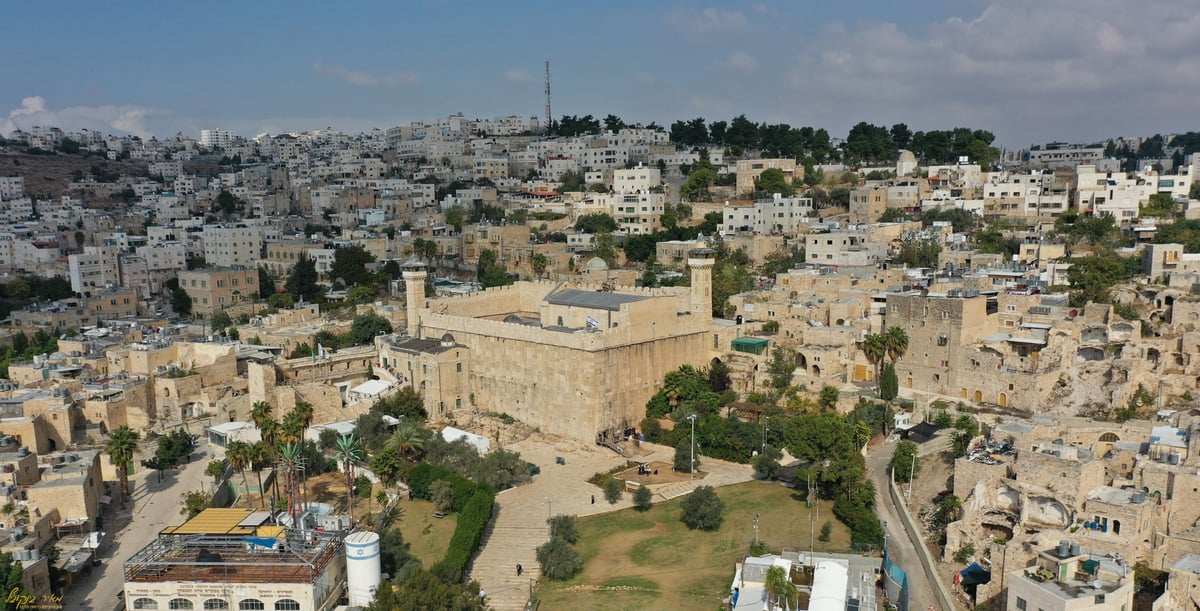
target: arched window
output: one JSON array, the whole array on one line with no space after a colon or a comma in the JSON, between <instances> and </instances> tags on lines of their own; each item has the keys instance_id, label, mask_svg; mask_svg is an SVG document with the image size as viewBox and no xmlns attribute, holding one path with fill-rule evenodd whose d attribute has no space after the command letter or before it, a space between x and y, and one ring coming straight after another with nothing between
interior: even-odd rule
<instances>
[{"instance_id":1,"label":"arched window","mask_svg":"<svg viewBox=\"0 0 1200 611\"><path fill-rule=\"evenodd\" d=\"M239 611L262 611L266 608L264 604L261 600L255 599L245 599L239 602Z\"/></svg>"},{"instance_id":2,"label":"arched window","mask_svg":"<svg viewBox=\"0 0 1200 611\"><path fill-rule=\"evenodd\" d=\"M222 599L207 599L203 604L203 609L207 611L223 611L229 609L229 603Z\"/></svg>"},{"instance_id":3,"label":"arched window","mask_svg":"<svg viewBox=\"0 0 1200 611\"><path fill-rule=\"evenodd\" d=\"M155 600L148 598L138 598L133 601L132 608L136 610L158 610L158 605Z\"/></svg>"},{"instance_id":4,"label":"arched window","mask_svg":"<svg viewBox=\"0 0 1200 611\"><path fill-rule=\"evenodd\" d=\"M170 599L168 603L168 609L173 610L190 610L194 609L194 605L191 600L180 598Z\"/></svg>"},{"instance_id":5,"label":"arched window","mask_svg":"<svg viewBox=\"0 0 1200 611\"><path fill-rule=\"evenodd\" d=\"M301 608L300 604L296 601L291 599L281 599L275 603L275 611L299 611Z\"/></svg>"},{"instance_id":6,"label":"arched window","mask_svg":"<svg viewBox=\"0 0 1200 611\"><path fill-rule=\"evenodd\" d=\"M1114 443L1119 441L1119 437L1114 433L1110 432L1106 432L1099 437L1099 441L1103 443Z\"/></svg>"}]
</instances>

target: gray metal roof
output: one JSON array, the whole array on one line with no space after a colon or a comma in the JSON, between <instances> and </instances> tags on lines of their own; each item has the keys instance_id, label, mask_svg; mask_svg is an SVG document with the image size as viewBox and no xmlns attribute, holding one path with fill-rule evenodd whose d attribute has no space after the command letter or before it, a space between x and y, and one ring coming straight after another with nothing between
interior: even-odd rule
<instances>
[{"instance_id":1,"label":"gray metal roof","mask_svg":"<svg viewBox=\"0 0 1200 611\"><path fill-rule=\"evenodd\" d=\"M618 311L621 305L648 299L648 296L644 296L605 292L589 291L574 289L568 289L551 295L546 298L547 302L554 305L562 305L614 311Z\"/></svg>"}]
</instances>

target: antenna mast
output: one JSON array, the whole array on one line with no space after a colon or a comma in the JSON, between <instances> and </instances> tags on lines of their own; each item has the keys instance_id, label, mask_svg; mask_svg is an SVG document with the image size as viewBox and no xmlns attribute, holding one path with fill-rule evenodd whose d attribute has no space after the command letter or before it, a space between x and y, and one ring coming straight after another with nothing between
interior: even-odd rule
<instances>
[{"instance_id":1,"label":"antenna mast","mask_svg":"<svg viewBox=\"0 0 1200 611\"><path fill-rule=\"evenodd\" d=\"M550 61L546 59L545 64L545 128L548 133L552 127L551 90Z\"/></svg>"}]
</instances>

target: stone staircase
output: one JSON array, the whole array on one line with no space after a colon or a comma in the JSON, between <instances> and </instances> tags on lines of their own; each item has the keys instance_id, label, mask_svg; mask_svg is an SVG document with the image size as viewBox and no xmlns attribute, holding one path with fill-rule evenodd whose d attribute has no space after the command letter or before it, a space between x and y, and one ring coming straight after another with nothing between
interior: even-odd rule
<instances>
[{"instance_id":1,"label":"stone staircase","mask_svg":"<svg viewBox=\"0 0 1200 611\"><path fill-rule=\"evenodd\" d=\"M531 584L540 577L540 567L536 559L536 548L548 540L549 532L544 508L530 510L505 504L505 496L501 495L497 500L497 510L498 514L485 534L480 553L475 559L468 574L468 579L478 581L485 592L489 609L496 611L520 611L525 610ZM518 562L523 568L523 573L519 578L516 573Z\"/></svg>"},{"instance_id":2,"label":"stone staircase","mask_svg":"<svg viewBox=\"0 0 1200 611\"><path fill-rule=\"evenodd\" d=\"M691 480L667 484L658 489L656 493L664 501L680 497L690 493L699 487L706 484L703 479Z\"/></svg>"}]
</instances>

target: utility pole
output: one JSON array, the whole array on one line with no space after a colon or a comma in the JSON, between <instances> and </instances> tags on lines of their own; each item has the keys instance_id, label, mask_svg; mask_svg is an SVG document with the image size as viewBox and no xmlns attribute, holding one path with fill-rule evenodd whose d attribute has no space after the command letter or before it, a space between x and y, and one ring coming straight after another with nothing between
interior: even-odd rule
<instances>
[{"instance_id":1,"label":"utility pole","mask_svg":"<svg viewBox=\"0 0 1200 611\"><path fill-rule=\"evenodd\" d=\"M694 433L696 414L693 414L687 417L691 424L691 450L689 468L689 479L694 479L695 463L695 437Z\"/></svg>"},{"instance_id":2,"label":"utility pole","mask_svg":"<svg viewBox=\"0 0 1200 611\"><path fill-rule=\"evenodd\" d=\"M759 542L759 523L760 515L756 512L754 519L754 542L756 546Z\"/></svg>"}]
</instances>

